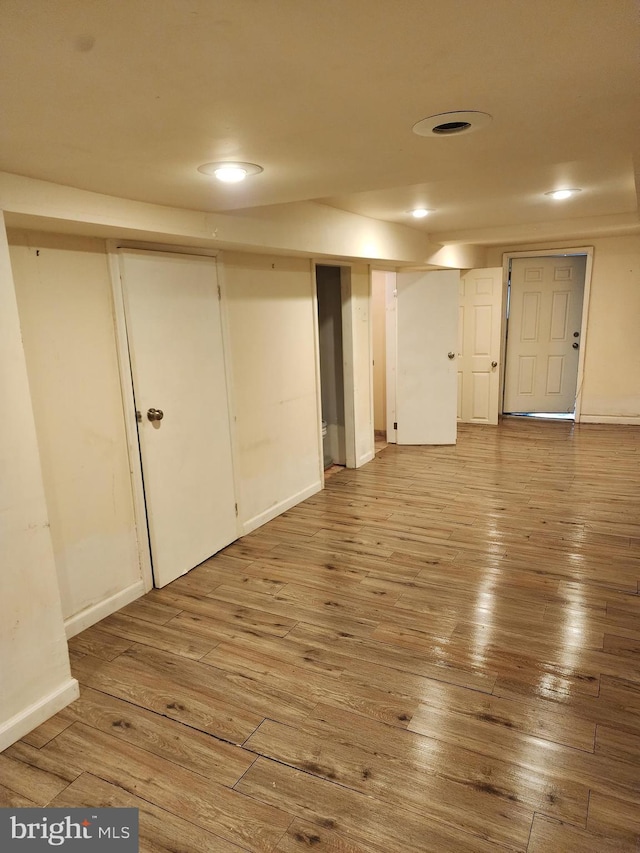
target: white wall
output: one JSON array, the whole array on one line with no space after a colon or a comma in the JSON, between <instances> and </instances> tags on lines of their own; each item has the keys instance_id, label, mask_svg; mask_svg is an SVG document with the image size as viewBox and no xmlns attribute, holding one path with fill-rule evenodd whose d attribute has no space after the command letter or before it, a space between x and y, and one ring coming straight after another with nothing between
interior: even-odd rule
<instances>
[{"instance_id":1,"label":"white wall","mask_svg":"<svg viewBox=\"0 0 640 853\"><path fill-rule=\"evenodd\" d=\"M114 332L112 299L105 243L99 239L14 230L11 234L11 253L58 578L68 636L79 631L143 593ZM241 528L245 533L321 488L322 464L320 453L314 290L310 261L303 259L227 252L218 260L228 313L228 355L232 381L232 403L235 407L235 458ZM348 268L351 282L348 321L354 351L355 465L363 464L373 456L369 290L369 271L365 265Z\"/></svg>"},{"instance_id":2,"label":"white wall","mask_svg":"<svg viewBox=\"0 0 640 853\"><path fill-rule=\"evenodd\" d=\"M0 209L7 211L7 221L15 227L79 234L243 251L247 250L293 254L301 252L317 256L368 258L421 265L437 249L423 232L411 227L369 218L314 202L304 202L258 208L225 214L181 209L118 198L12 174L0 171Z\"/></svg>"},{"instance_id":3,"label":"white wall","mask_svg":"<svg viewBox=\"0 0 640 853\"><path fill-rule=\"evenodd\" d=\"M386 301L387 273L373 270L371 275L372 293L371 307L372 315L372 343L374 402L374 430L386 433L387 426L386 419Z\"/></svg>"},{"instance_id":4,"label":"white wall","mask_svg":"<svg viewBox=\"0 0 640 853\"><path fill-rule=\"evenodd\" d=\"M327 434L323 441L325 452L324 464L326 468L329 461L344 465L346 461L345 436L345 406L344 365L342 339L342 288L340 267L318 265L316 269L319 337L319 351L322 409L322 416L327 426Z\"/></svg>"},{"instance_id":5,"label":"white wall","mask_svg":"<svg viewBox=\"0 0 640 853\"><path fill-rule=\"evenodd\" d=\"M219 277L223 285L228 319L229 343L228 354L232 378L232 404L235 414L236 475L239 489L239 515L244 531L248 532L321 488L320 427L316 370L315 307L310 261L302 259L225 252L219 262Z\"/></svg>"},{"instance_id":6,"label":"white wall","mask_svg":"<svg viewBox=\"0 0 640 853\"><path fill-rule=\"evenodd\" d=\"M550 250L589 245L594 247L593 266L587 331L581 416L582 421L640 423L640 242L640 236L635 235L592 239L592 240L501 247L488 251L488 265L501 265L504 251Z\"/></svg>"},{"instance_id":7,"label":"white wall","mask_svg":"<svg viewBox=\"0 0 640 853\"><path fill-rule=\"evenodd\" d=\"M375 450L373 415L373 387L370 271L368 266L354 264L351 268L351 332L353 345L354 381L355 448L356 454L355 467L359 467L374 458Z\"/></svg>"},{"instance_id":8,"label":"white wall","mask_svg":"<svg viewBox=\"0 0 640 853\"><path fill-rule=\"evenodd\" d=\"M582 411L582 420L618 418L631 418L640 424L640 236L599 239L595 243L585 366Z\"/></svg>"},{"instance_id":9,"label":"white wall","mask_svg":"<svg viewBox=\"0 0 640 853\"><path fill-rule=\"evenodd\" d=\"M465 242L463 243L453 243L441 246L428 257L427 262L430 266L446 268L461 269L482 268L487 266L486 260L487 252L487 247Z\"/></svg>"},{"instance_id":10,"label":"white wall","mask_svg":"<svg viewBox=\"0 0 640 853\"><path fill-rule=\"evenodd\" d=\"M63 612L71 635L143 593L138 556L130 474L114 332L111 287L104 241L80 237L22 232L9 234L11 257L29 379Z\"/></svg>"},{"instance_id":11,"label":"white wall","mask_svg":"<svg viewBox=\"0 0 640 853\"><path fill-rule=\"evenodd\" d=\"M40 465L37 442L8 249L3 222L0 215L0 393L3 415L0 419L0 591L0 751L75 699L78 693L77 683L71 677Z\"/></svg>"}]
</instances>

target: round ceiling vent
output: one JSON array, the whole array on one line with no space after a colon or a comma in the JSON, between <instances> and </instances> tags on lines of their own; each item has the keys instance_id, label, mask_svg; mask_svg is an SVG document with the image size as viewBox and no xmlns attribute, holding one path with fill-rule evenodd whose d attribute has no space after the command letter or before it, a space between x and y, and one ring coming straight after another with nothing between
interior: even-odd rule
<instances>
[{"instance_id":1,"label":"round ceiling vent","mask_svg":"<svg viewBox=\"0 0 640 853\"><path fill-rule=\"evenodd\" d=\"M486 113L478 111L453 111L430 116L416 123L412 129L415 134L422 136L451 136L469 133L486 126L491 122L492 116Z\"/></svg>"}]
</instances>

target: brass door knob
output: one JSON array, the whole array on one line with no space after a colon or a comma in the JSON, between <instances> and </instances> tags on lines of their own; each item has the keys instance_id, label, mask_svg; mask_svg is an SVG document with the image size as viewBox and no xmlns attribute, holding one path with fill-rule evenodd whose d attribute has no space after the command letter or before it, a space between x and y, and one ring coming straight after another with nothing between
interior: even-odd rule
<instances>
[{"instance_id":1,"label":"brass door knob","mask_svg":"<svg viewBox=\"0 0 640 853\"><path fill-rule=\"evenodd\" d=\"M492 361L491 363L491 367L494 368L496 368L498 366L498 362L496 361Z\"/></svg>"},{"instance_id":2,"label":"brass door knob","mask_svg":"<svg viewBox=\"0 0 640 853\"><path fill-rule=\"evenodd\" d=\"M448 358L450 359L454 359L455 355L455 353L453 352L449 352L448 354Z\"/></svg>"},{"instance_id":3,"label":"brass door knob","mask_svg":"<svg viewBox=\"0 0 640 853\"><path fill-rule=\"evenodd\" d=\"M149 421L159 421L163 419L164 415L163 411L159 409L153 408L149 408L147 412L147 416Z\"/></svg>"}]
</instances>

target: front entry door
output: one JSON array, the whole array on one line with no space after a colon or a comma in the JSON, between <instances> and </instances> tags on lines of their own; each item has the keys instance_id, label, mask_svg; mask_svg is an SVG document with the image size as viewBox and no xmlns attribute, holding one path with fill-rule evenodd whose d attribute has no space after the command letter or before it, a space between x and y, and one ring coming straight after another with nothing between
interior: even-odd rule
<instances>
[{"instance_id":1,"label":"front entry door","mask_svg":"<svg viewBox=\"0 0 640 853\"><path fill-rule=\"evenodd\" d=\"M458 303L459 270L439 270L424 272L398 272L397 277L397 373L396 396L397 444L456 444L457 379Z\"/></svg>"},{"instance_id":2,"label":"front entry door","mask_svg":"<svg viewBox=\"0 0 640 853\"><path fill-rule=\"evenodd\" d=\"M460 278L458 373L458 420L466 423L497 424L499 405L502 298L502 267L470 270Z\"/></svg>"},{"instance_id":3,"label":"front entry door","mask_svg":"<svg viewBox=\"0 0 640 853\"><path fill-rule=\"evenodd\" d=\"M512 260L510 289L504 401L503 410L507 413L574 413L575 404L586 260L584 255L571 256L518 258Z\"/></svg>"},{"instance_id":4,"label":"front entry door","mask_svg":"<svg viewBox=\"0 0 640 853\"><path fill-rule=\"evenodd\" d=\"M136 404L148 524L155 586L161 587L180 576L237 538L229 418L215 258L145 251L120 250L120 262L133 384Z\"/></svg>"}]
</instances>

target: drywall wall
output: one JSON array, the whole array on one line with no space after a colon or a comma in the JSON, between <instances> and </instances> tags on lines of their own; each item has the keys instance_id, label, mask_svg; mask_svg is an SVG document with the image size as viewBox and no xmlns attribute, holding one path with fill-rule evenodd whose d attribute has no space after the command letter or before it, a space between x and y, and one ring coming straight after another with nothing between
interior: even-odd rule
<instances>
[{"instance_id":1,"label":"drywall wall","mask_svg":"<svg viewBox=\"0 0 640 853\"><path fill-rule=\"evenodd\" d=\"M89 238L28 232L10 232L10 251L25 352L62 606L69 635L119 608L143 592L138 557L130 475L114 331L111 288L104 241Z\"/></svg>"},{"instance_id":2,"label":"drywall wall","mask_svg":"<svg viewBox=\"0 0 640 853\"><path fill-rule=\"evenodd\" d=\"M371 276L372 293L371 306L372 315L373 379L374 411L374 430L386 433L386 303L387 273L373 270Z\"/></svg>"},{"instance_id":3,"label":"drywall wall","mask_svg":"<svg viewBox=\"0 0 640 853\"><path fill-rule=\"evenodd\" d=\"M0 395L4 414L0 421L0 563L2 570L0 574L0 752L78 696L77 684L70 674L68 656L35 429L8 248L3 221L0 214Z\"/></svg>"},{"instance_id":4,"label":"drywall wall","mask_svg":"<svg viewBox=\"0 0 640 853\"><path fill-rule=\"evenodd\" d=\"M305 202L265 207L225 214L181 209L118 198L12 174L0 171L0 209L5 210L12 226L80 234L215 248L314 255L379 259L401 263L422 264L438 247L431 244L425 233L400 224L380 221L314 202ZM27 217L39 218L40 222L29 223Z\"/></svg>"},{"instance_id":5,"label":"drywall wall","mask_svg":"<svg viewBox=\"0 0 640 853\"><path fill-rule=\"evenodd\" d=\"M487 250L485 246L476 245L472 243L452 243L440 247L430 255L426 262L431 267L460 269L481 268L486 266L486 256Z\"/></svg>"},{"instance_id":6,"label":"drywall wall","mask_svg":"<svg viewBox=\"0 0 640 853\"><path fill-rule=\"evenodd\" d=\"M582 419L604 421L613 418L629 418L640 424L640 236L598 239L595 243L586 348L582 405Z\"/></svg>"},{"instance_id":7,"label":"drywall wall","mask_svg":"<svg viewBox=\"0 0 640 853\"><path fill-rule=\"evenodd\" d=\"M373 413L373 395L371 305L370 269L366 265L353 265L350 271L351 293L350 307L351 319L351 332L353 352L353 384L355 435L355 467L359 467L374 458L375 452Z\"/></svg>"},{"instance_id":8,"label":"drywall wall","mask_svg":"<svg viewBox=\"0 0 640 853\"><path fill-rule=\"evenodd\" d=\"M530 246L507 246L489 250L488 265L501 265L504 251L553 250L588 245L594 246L582 394L581 419L586 422L617 422L640 423L640 335L638 331L638 319L640 315L640 235L598 238L590 241L552 242Z\"/></svg>"},{"instance_id":9,"label":"drywall wall","mask_svg":"<svg viewBox=\"0 0 640 853\"><path fill-rule=\"evenodd\" d=\"M311 264L304 259L225 252L219 260L218 269L227 316L228 340L227 352L232 380L232 405L235 415L235 467L238 490L239 517L244 532L248 532L321 488L320 425L316 371L315 306Z\"/></svg>"},{"instance_id":10,"label":"drywall wall","mask_svg":"<svg viewBox=\"0 0 640 853\"><path fill-rule=\"evenodd\" d=\"M336 266L318 265L316 269L319 339L319 352L322 410L322 418L326 423L327 431L323 441L325 469L331 463L346 464L345 431L345 397L342 334L342 301L341 268Z\"/></svg>"}]
</instances>

